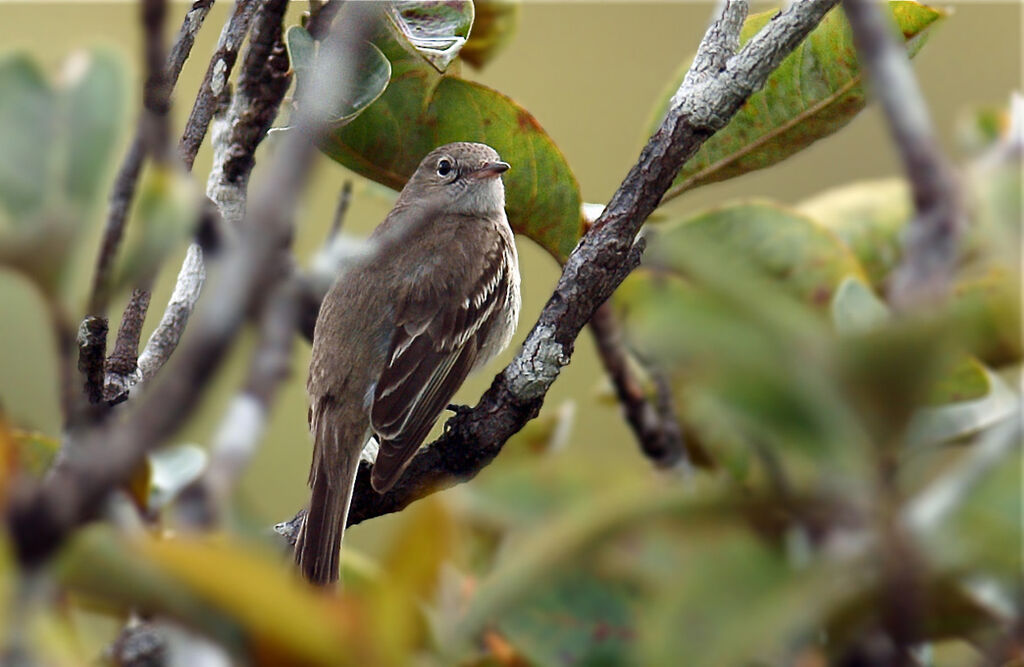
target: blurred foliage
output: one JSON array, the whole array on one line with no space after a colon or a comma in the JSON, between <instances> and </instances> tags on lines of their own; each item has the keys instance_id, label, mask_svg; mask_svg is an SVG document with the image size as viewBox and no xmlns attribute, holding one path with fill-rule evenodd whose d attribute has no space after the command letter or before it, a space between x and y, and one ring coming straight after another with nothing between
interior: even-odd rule
<instances>
[{"instance_id":1,"label":"blurred foliage","mask_svg":"<svg viewBox=\"0 0 1024 667\"><path fill-rule=\"evenodd\" d=\"M125 117L125 70L119 56L100 50L70 56L56 85L48 81L37 64L24 54L11 54L0 57L0 263L22 272L49 294L61 287L70 252L81 235L95 203L101 198L106 169Z\"/></svg>"},{"instance_id":2,"label":"blurred foliage","mask_svg":"<svg viewBox=\"0 0 1024 667\"><path fill-rule=\"evenodd\" d=\"M112 502L111 515L135 519L81 529L46 572L19 572L0 533L0 663L91 664L126 622L147 619L174 664L193 664L200 652L245 664L398 665L735 664L883 664L908 647L934 664L1001 664L1021 655L1021 545L1020 279L1021 139L1009 114L984 108L963 119L967 163L963 169L970 219L949 300L915 313L895 313L886 300L887 281L902 257L902 238L913 212L906 184L899 179L846 184L793 206L767 200L725 202L706 211L666 214L648 229L645 262L616 292L612 302L638 361L668 378L677 419L709 458L709 466L629 475L578 465L588 451L562 447L577 415L574 401L545 412L506 445L501 469L441 497L426 498L401 514L382 557L370 560L347 545L342 558L343 591L330 595L300 582L282 545L236 519L208 535L188 533L176 522L175 504L209 462L202 446L176 443L152 455L126 491L134 503ZM379 17L371 63L354 97L336 110L337 127L322 149L363 176L398 189L427 150L450 139L487 141L508 160L509 215L517 230L563 260L581 234L580 190L557 146L527 111L502 94L460 77L461 59L480 67L515 34L519 5L513 2L402 3ZM0 61L0 259L30 275L47 291L57 286L69 249L104 188L112 145L124 118L123 63L98 52L72 62L62 82L52 85L29 58L12 55ZM683 172L686 188L768 166L844 126L865 104L861 77L842 15L836 12ZM125 284L141 279L184 239L196 211L194 190L169 169L147 169L119 270ZM23 431L0 418L0 507L50 466L61 444L51 435ZM892 11L914 53L942 13L912 3L892 2ZM305 30L292 27L287 42L302 86L320 49ZM744 40L771 18L768 13L749 18Z\"/></svg>"}]
</instances>

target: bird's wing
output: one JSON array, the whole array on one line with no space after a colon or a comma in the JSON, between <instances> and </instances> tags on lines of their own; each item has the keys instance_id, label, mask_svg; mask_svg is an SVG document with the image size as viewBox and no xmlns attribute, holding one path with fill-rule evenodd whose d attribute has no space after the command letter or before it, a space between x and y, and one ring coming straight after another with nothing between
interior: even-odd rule
<instances>
[{"instance_id":1,"label":"bird's wing","mask_svg":"<svg viewBox=\"0 0 1024 667\"><path fill-rule=\"evenodd\" d=\"M484 254L481 262L459 282L462 287L451 287L439 297L414 291L398 308L395 334L391 341L386 365L375 387L370 411L371 425L381 442L372 477L373 487L382 493L392 486L423 441L440 413L447 405L472 368L484 338L501 314L507 291L508 269L499 246Z\"/></svg>"}]
</instances>

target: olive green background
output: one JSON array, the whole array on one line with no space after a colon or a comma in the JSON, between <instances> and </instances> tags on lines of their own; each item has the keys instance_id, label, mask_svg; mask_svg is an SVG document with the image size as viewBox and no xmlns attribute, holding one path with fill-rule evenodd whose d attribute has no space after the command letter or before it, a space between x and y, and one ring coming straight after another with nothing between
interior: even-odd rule
<instances>
[{"instance_id":1,"label":"olive green background","mask_svg":"<svg viewBox=\"0 0 1024 667\"><path fill-rule=\"evenodd\" d=\"M482 72L466 67L462 73L507 94L531 111L564 152L579 181L585 202L606 202L638 154L653 105L680 62L693 52L710 14L710 3L525 3L519 32L507 50ZM1019 4L958 3L914 62L944 146L956 157L956 121L974 104L1006 104L1012 90L1020 89L1022 12ZM694 191L673 202L664 212L673 216L735 198L766 197L792 203L826 188L857 180L898 174L900 168L878 109L872 105L847 128L774 168ZM134 3L0 3L0 49L28 49L56 74L69 52L98 45L118 50L130 61L133 86L129 118L133 120L138 96L140 37ZM16 424L57 436L59 425L52 338L33 289L18 277L0 271L0 403ZM303 502L310 451L303 386L310 348L301 340L296 345L292 377L276 402L268 436L241 485L239 504L256 523L266 523L288 517ZM572 361L548 397L546 411L570 399L576 402L576 421L567 447L554 458L555 465L617 467L643 475L648 468L616 410L601 395L602 375L588 333L583 333ZM305 263L323 240L346 170L321 158L297 216L296 252ZM208 443L225 405L241 381L253 338L246 332L195 417L174 440ZM558 277L558 269L549 256L526 240L520 240L525 308L513 346L523 339ZM210 14L176 89L174 125L180 130L230 4L221 0ZM345 229L353 235L365 235L387 212L394 193L358 180ZM74 294L85 295L98 236L95 229L83 241L74 270ZM158 320L181 258L178 252L161 274L146 335ZM351 543L372 551L391 523L383 518L350 532ZM494 374L487 371L471 378L456 399L472 404ZM196 178L203 184L210 162L209 148L204 146L195 165ZM187 4L172 3L170 27L176 30ZM254 187L259 187L259 165L266 156L266 146L259 153ZM501 474L502 458L482 474ZM291 21L296 23L305 3L294 4ZM515 350L510 350L492 365L496 372Z\"/></svg>"}]
</instances>

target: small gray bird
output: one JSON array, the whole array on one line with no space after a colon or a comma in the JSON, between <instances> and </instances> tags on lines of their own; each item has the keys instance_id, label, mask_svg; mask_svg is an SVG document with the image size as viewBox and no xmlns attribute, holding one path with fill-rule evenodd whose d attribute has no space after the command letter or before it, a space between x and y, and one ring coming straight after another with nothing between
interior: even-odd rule
<instances>
[{"instance_id":1,"label":"small gray bird","mask_svg":"<svg viewBox=\"0 0 1024 667\"><path fill-rule=\"evenodd\" d=\"M466 376L507 347L517 324L521 300L517 251L504 208L504 189L501 174L510 168L490 146L476 143L452 143L435 149L424 158L396 200L395 206L370 237L371 251L343 269L322 304L316 325L307 387L310 399L309 422L315 443L309 482L312 488L311 502L295 547L295 559L306 579L325 586L338 579L340 548L361 452L371 434L377 437L380 446L371 477L372 487L381 494L395 483Z\"/></svg>"}]
</instances>

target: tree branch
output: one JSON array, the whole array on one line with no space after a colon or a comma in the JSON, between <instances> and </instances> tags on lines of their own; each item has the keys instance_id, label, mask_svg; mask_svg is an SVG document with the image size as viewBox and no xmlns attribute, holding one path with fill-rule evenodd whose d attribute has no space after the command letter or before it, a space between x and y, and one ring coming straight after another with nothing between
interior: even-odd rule
<instances>
[{"instance_id":1,"label":"tree branch","mask_svg":"<svg viewBox=\"0 0 1024 667\"><path fill-rule=\"evenodd\" d=\"M338 81L337 72L357 72L362 65L360 49L367 10L360 2L350 4L351 20L337 23L350 32L342 39L326 42L320 53L323 62L313 72L324 85L316 88L317 97L299 105L292 126L271 159L261 188L257 189L240 230L238 242L228 246L219 264L218 280L212 282L191 327L191 334L179 349L171 367L123 420L109 420L82 433L81 446L74 448L41 484L16 488L11 495L7 515L13 547L19 562L28 567L47 559L74 528L95 516L110 491L129 478L147 454L175 432L197 405L247 314L258 308L275 284L288 274L288 249L293 233L291 221L299 193L307 177L315 152L316 142L338 97L349 93L343 88L349 81ZM272 53L282 50L280 18L276 30L254 31L253 39L273 39ZM283 18L287 0L269 0L262 8ZM271 87L263 87L263 95L276 95Z\"/></svg>"},{"instance_id":2,"label":"tree branch","mask_svg":"<svg viewBox=\"0 0 1024 667\"><path fill-rule=\"evenodd\" d=\"M222 29L217 45L208 67L178 146L179 156L190 172L197 153L205 136L211 120L218 107L218 101L230 96L229 79L243 41L248 32L252 16L257 4L256 0L237 0L232 15Z\"/></svg>"},{"instance_id":3,"label":"tree branch","mask_svg":"<svg viewBox=\"0 0 1024 667\"><path fill-rule=\"evenodd\" d=\"M82 351L79 357L79 367L86 381L85 392L90 404L99 405L104 397L106 382L105 354L107 338L106 313L111 295L112 273L145 155L149 152L158 162L167 162L169 155L169 125L170 95L194 43L195 38L215 0L198 0L190 6L170 53L166 55L162 31L166 12L166 0L146 0L142 4L142 21L144 36L144 58L147 74L143 92L143 105L134 136L116 177L109 201L106 223L101 242L88 307L88 316L80 328L79 346ZM114 356L125 362L134 357L138 348L138 341L148 305L148 289L146 294L133 294L131 303L123 316ZM103 320L103 327L88 323L92 319Z\"/></svg>"},{"instance_id":4,"label":"tree branch","mask_svg":"<svg viewBox=\"0 0 1024 667\"><path fill-rule=\"evenodd\" d=\"M109 302L111 273L126 221L135 193L135 189L146 150L158 144L167 144L152 137L153 132L166 138L166 120L171 92L194 42L195 36L213 4L213 0L195 1L187 13L180 32L167 61L163 63L162 19L164 2L157 0L146 0L143 7L143 15L148 73L143 98L144 106L134 136L116 177L110 198L105 226L97 261L88 311L94 316L104 317Z\"/></svg>"},{"instance_id":5,"label":"tree branch","mask_svg":"<svg viewBox=\"0 0 1024 667\"><path fill-rule=\"evenodd\" d=\"M746 12L746 2L727 2L720 17L706 33L694 62L695 74L686 76L663 121L595 224L589 229L567 261L558 284L518 355L496 378L475 407L448 420L443 436L417 453L402 479L387 493L379 496L370 486L370 465L361 463L349 517L350 524L395 511L428 494L471 478L497 455L505 442L540 411L546 393L572 355L575 337L639 261L642 245L634 241L639 228L657 205L681 167L715 131L723 128L753 92L763 85L767 77L822 19L838 0L805 0L791 4L749 41L739 53L725 58L722 54Z\"/></svg>"},{"instance_id":6,"label":"tree branch","mask_svg":"<svg viewBox=\"0 0 1024 667\"><path fill-rule=\"evenodd\" d=\"M681 429L669 404L649 400L645 390L630 368L630 360L619 323L610 305L606 303L599 307L590 321L590 327L602 362L614 386L626 420L632 429L644 454L658 466L669 467L685 459L687 452Z\"/></svg>"},{"instance_id":7,"label":"tree branch","mask_svg":"<svg viewBox=\"0 0 1024 667\"><path fill-rule=\"evenodd\" d=\"M906 231L904 259L894 272L889 291L892 303L902 309L943 296L947 290L956 257L956 242L964 224L963 200L954 170L941 153L922 94L915 78L905 48L894 38L893 29L878 3L864 0L844 0L844 8L850 23L859 56L869 76L873 91L880 101L889 124L891 134L899 150L913 195L916 212Z\"/></svg>"}]
</instances>

